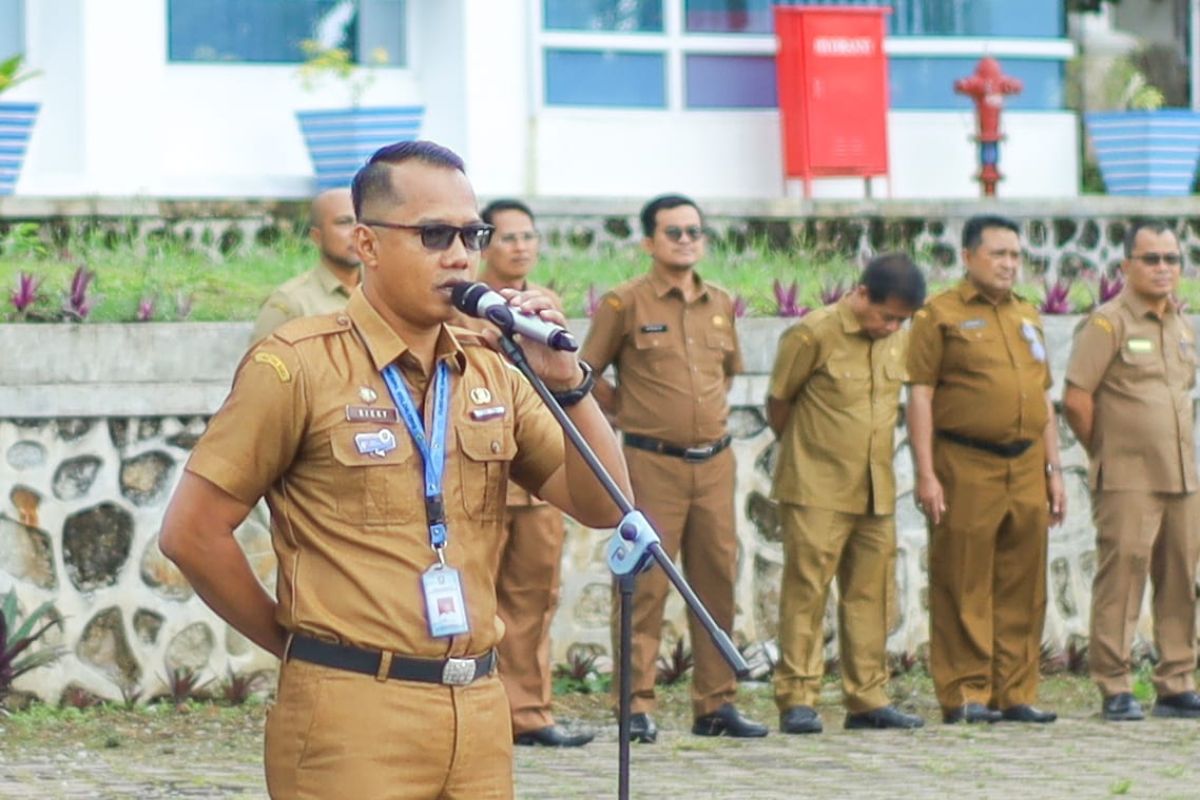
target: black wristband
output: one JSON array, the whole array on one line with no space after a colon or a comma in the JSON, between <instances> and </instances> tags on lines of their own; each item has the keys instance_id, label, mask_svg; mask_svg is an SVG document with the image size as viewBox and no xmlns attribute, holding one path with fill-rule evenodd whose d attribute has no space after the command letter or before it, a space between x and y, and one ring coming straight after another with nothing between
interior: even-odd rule
<instances>
[{"instance_id":1,"label":"black wristband","mask_svg":"<svg viewBox=\"0 0 1200 800\"><path fill-rule=\"evenodd\" d=\"M576 404L583 400L593 389L595 382L594 372L591 366L585 361L578 361L579 365L585 374L581 383L575 388L562 392L550 392L554 398L562 408L567 408Z\"/></svg>"}]
</instances>

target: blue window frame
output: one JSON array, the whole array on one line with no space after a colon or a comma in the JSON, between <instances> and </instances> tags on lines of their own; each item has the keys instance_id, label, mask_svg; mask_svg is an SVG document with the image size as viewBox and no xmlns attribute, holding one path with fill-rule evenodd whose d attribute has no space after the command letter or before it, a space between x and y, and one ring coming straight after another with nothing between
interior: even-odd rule
<instances>
[{"instance_id":1,"label":"blue window frame","mask_svg":"<svg viewBox=\"0 0 1200 800\"><path fill-rule=\"evenodd\" d=\"M326 47L340 47L349 51L356 61L374 61L373 55L381 50L387 54L386 63L393 66L406 64L406 0L168 0L168 55L171 62L300 63L306 59L300 42L312 38Z\"/></svg>"},{"instance_id":2,"label":"blue window frame","mask_svg":"<svg viewBox=\"0 0 1200 800\"><path fill-rule=\"evenodd\" d=\"M24 33L24 27L23 0L0 0L0 60L4 60L12 56L23 52L25 48Z\"/></svg>"},{"instance_id":3,"label":"blue window frame","mask_svg":"<svg viewBox=\"0 0 1200 800\"><path fill-rule=\"evenodd\" d=\"M664 54L638 52L546 49L545 54L545 102L549 105L666 108L665 59Z\"/></svg>"},{"instance_id":4,"label":"blue window frame","mask_svg":"<svg viewBox=\"0 0 1200 800\"><path fill-rule=\"evenodd\" d=\"M768 56L705 54L686 54L685 62L686 107L695 109L744 108L776 108L777 103L775 58Z\"/></svg>"}]
</instances>

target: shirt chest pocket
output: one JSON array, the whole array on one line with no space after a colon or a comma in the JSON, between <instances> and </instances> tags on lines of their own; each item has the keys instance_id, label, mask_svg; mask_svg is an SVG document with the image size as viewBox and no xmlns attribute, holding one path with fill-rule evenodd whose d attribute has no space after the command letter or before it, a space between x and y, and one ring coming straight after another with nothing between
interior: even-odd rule
<instances>
[{"instance_id":1,"label":"shirt chest pocket","mask_svg":"<svg viewBox=\"0 0 1200 800\"><path fill-rule=\"evenodd\" d=\"M331 432L331 448L335 466L330 487L336 513L341 519L366 531L379 531L413 522L422 508L423 489L422 466L420 460L414 457L414 448L406 430L402 428L381 428L362 426L353 426ZM380 455L374 455L369 451L380 446L376 438L384 430L388 431L395 446Z\"/></svg>"},{"instance_id":2,"label":"shirt chest pocket","mask_svg":"<svg viewBox=\"0 0 1200 800\"><path fill-rule=\"evenodd\" d=\"M638 328L633 335L633 345L638 354L639 358L649 362L654 362L662 360L669 360L673 354L673 346L666 325L645 325Z\"/></svg>"},{"instance_id":3,"label":"shirt chest pocket","mask_svg":"<svg viewBox=\"0 0 1200 800\"><path fill-rule=\"evenodd\" d=\"M1152 377L1162 377L1164 373L1164 364L1162 356L1157 346L1150 339L1132 339L1125 342L1120 351L1120 359L1121 368L1134 380Z\"/></svg>"},{"instance_id":4,"label":"shirt chest pocket","mask_svg":"<svg viewBox=\"0 0 1200 800\"><path fill-rule=\"evenodd\" d=\"M993 367L1010 363L1006 347L1000 332L991 323L977 326L955 326L946 328L944 345L945 349L944 357L949 367L956 370L975 371L982 367Z\"/></svg>"},{"instance_id":5,"label":"shirt chest pocket","mask_svg":"<svg viewBox=\"0 0 1200 800\"><path fill-rule=\"evenodd\" d=\"M502 419L483 424L465 423L458 426L456 432L459 445L458 460L462 509L470 519L484 521L497 520L503 513L508 477L509 464L516 455L516 444L512 429Z\"/></svg>"}]
</instances>

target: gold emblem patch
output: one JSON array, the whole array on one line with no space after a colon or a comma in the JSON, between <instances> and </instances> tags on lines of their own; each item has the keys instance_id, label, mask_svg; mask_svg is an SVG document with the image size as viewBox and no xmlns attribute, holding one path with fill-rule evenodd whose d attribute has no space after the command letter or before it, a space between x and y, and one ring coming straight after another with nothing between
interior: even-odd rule
<instances>
[{"instance_id":1,"label":"gold emblem patch","mask_svg":"<svg viewBox=\"0 0 1200 800\"><path fill-rule=\"evenodd\" d=\"M714 315L712 321L714 326L719 328L727 325L727 321L725 317L721 315Z\"/></svg>"},{"instance_id":2,"label":"gold emblem patch","mask_svg":"<svg viewBox=\"0 0 1200 800\"><path fill-rule=\"evenodd\" d=\"M483 405L492 402L492 396L489 390L484 387L476 387L471 389L470 393L470 397L473 403L477 405Z\"/></svg>"},{"instance_id":3,"label":"gold emblem patch","mask_svg":"<svg viewBox=\"0 0 1200 800\"><path fill-rule=\"evenodd\" d=\"M290 372L282 360L277 356L271 353L263 352L255 353L254 362L267 365L273 368L281 382L289 382L291 377Z\"/></svg>"},{"instance_id":4,"label":"gold emblem patch","mask_svg":"<svg viewBox=\"0 0 1200 800\"><path fill-rule=\"evenodd\" d=\"M1114 332L1111 322L1102 316L1097 315L1092 318L1093 324L1110 334Z\"/></svg>"}]
</instances>

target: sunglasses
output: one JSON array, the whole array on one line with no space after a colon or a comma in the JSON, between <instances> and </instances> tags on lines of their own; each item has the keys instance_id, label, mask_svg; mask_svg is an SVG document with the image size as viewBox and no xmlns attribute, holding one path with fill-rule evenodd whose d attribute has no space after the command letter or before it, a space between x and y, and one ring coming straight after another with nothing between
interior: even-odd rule
<instances>
[{"instance_id":1,"label":"sunglasses","mask_svg":"<svg viewBox=\"0 0 1200 800\"><path fill-rule=\"evenodd\" d=\"M704 235L704 229L700 226L688 226L684 227L676 226L666 226L663 230L665 236L671 241L676 243L681 242L685 234L692 241L699 241Z\"/></svg>"},{"instance_id":2,"label":"sunglasses","mask_svg":"<svg viewBox=\"0 0 1200 800\"><path fill-rule=\"evenodd\" d=\"M1168 266L1177 266L1181 264L1182 259L1180 254L1174 253L1146 253L1131 256L1150 267L1157 266L1162 263Z\"/></svg>"},{"instance_id":3,"label":"sunglasses","mask_svg":"<svg viewBox=\"0 0 1200 800\"><path fill-rule=\"evenodd\" d=\"M410 225L368 220L362 220L363 225L399 230L409 230L419 232L421 243L427 249L433 251L444 251L450 248L456 236L460 238L467 251L479 251L487 247L495 227L481 222L460 227L451 225L438 223L421 225Z\"/></svg>"}]
</instances>

